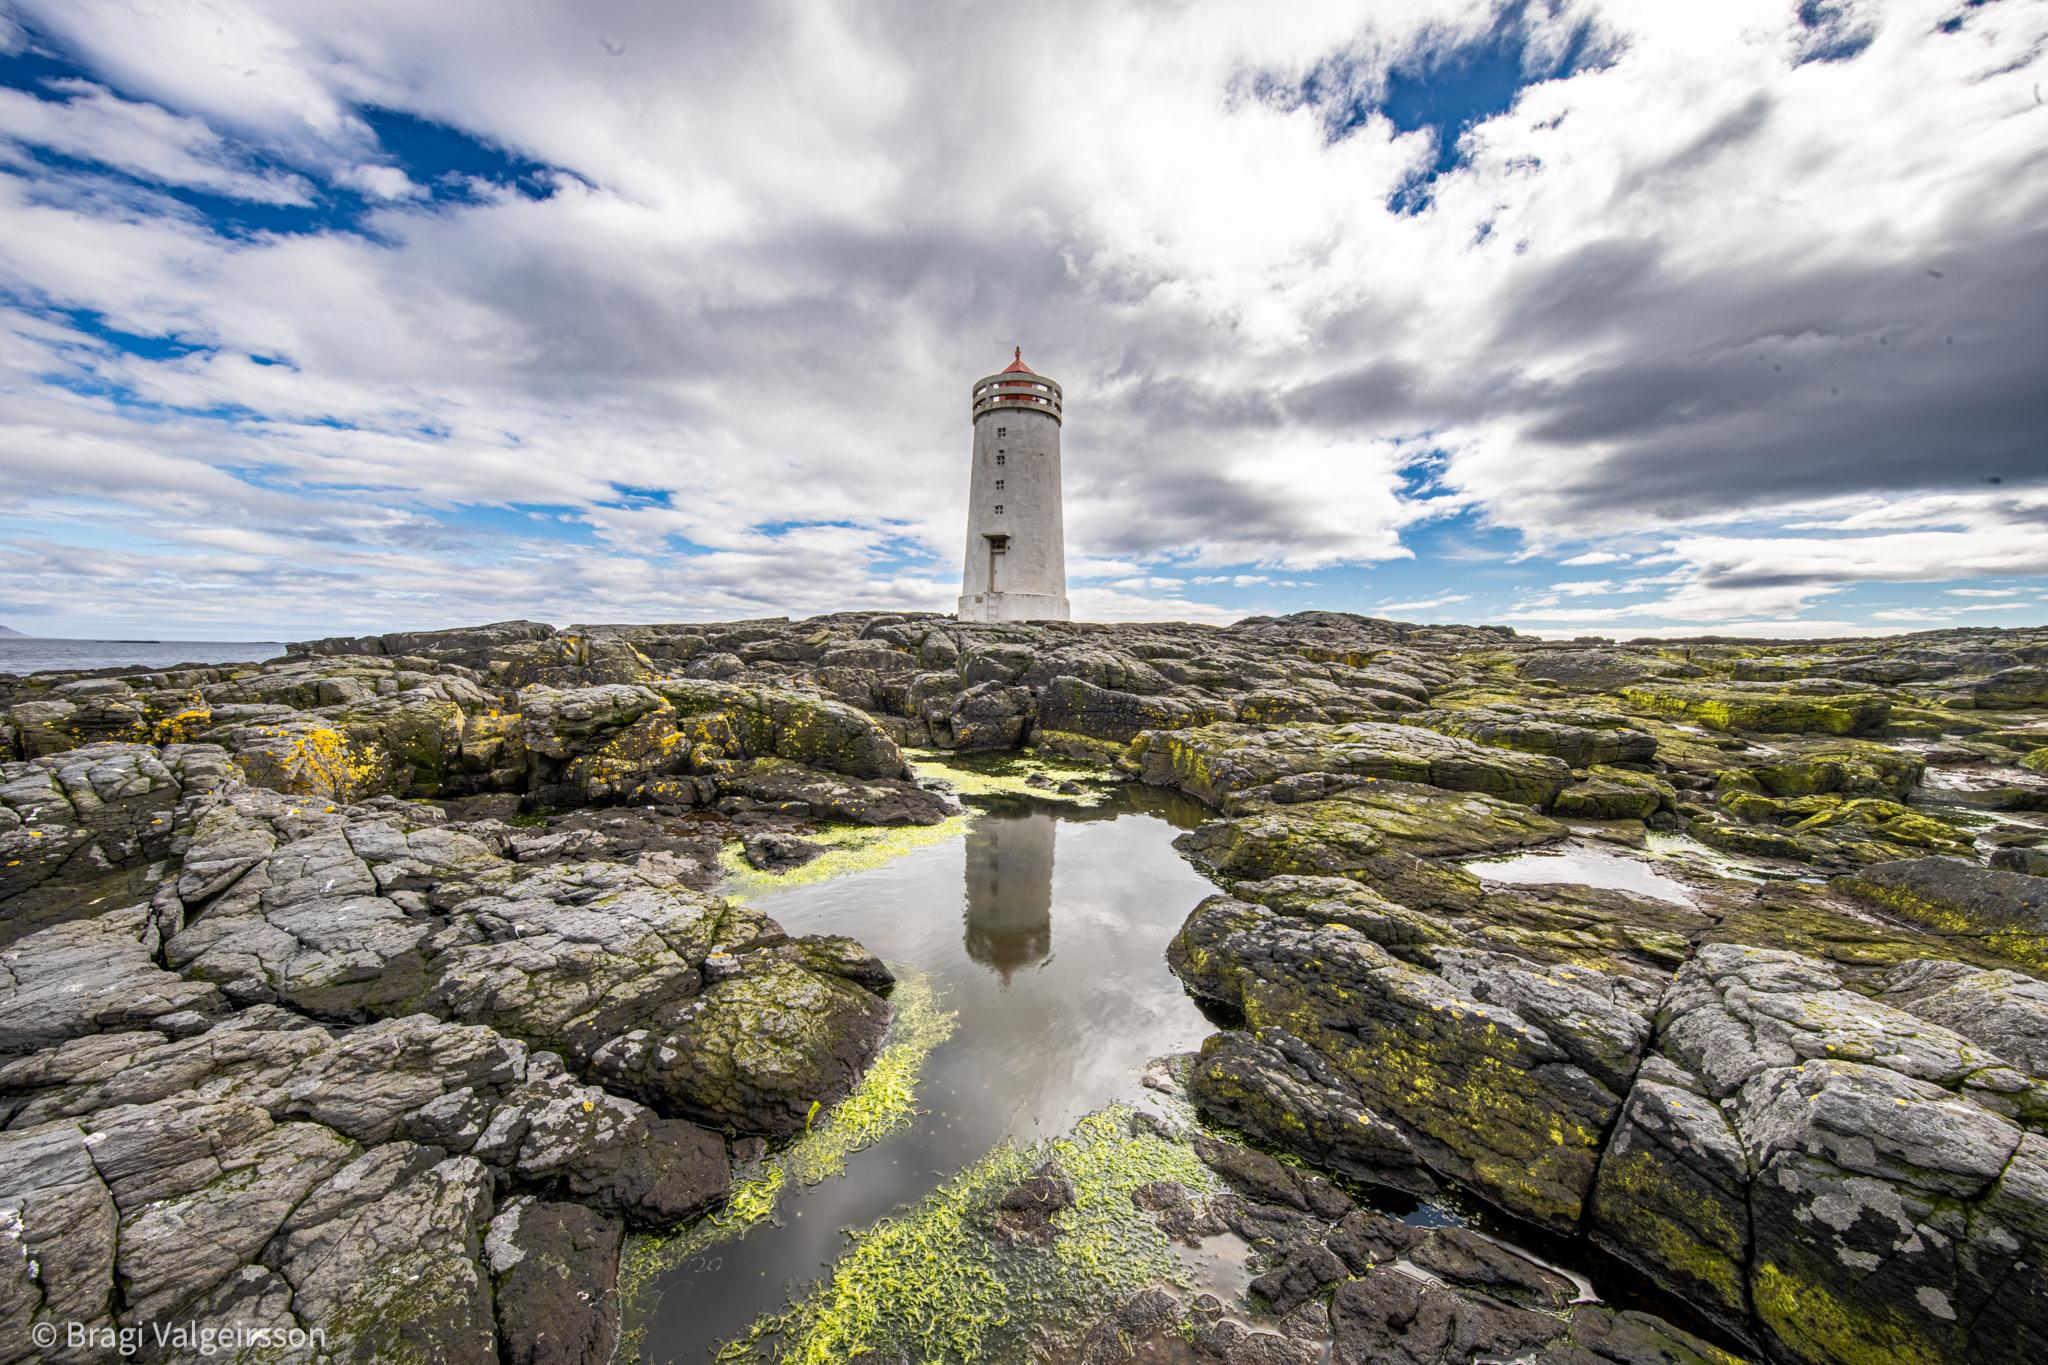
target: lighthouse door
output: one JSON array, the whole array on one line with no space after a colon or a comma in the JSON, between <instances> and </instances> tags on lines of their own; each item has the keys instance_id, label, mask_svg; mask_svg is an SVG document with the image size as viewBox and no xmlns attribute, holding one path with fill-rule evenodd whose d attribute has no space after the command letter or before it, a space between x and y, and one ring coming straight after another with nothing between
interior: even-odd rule
<instances>
[{"instance_id":1,"label":"lighthouse door","mask_svg":"<svg viewBox=\"0 0 2048 1365\"><path fill-rule=\"evenodd\" d=\"M1008 535L987 535L989 561L987 578L988 592L993 593L999 591L999 570L1007 550Z\"/></svg>"}]
</instances>

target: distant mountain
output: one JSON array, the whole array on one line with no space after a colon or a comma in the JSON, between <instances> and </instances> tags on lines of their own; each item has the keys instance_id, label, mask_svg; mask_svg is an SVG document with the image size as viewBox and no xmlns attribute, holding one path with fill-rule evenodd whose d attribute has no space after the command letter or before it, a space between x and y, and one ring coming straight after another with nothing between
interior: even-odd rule
<instances>
[{"instance_id":1,"label":"distant mountain","mask_svg":"<svg viewBox=\"0 0 2048 1365\"><path fill-rule=\"evenodd\" d=\"M0 624L0 638L31 638L22 633Z\"/></svg>"}]
</instances>

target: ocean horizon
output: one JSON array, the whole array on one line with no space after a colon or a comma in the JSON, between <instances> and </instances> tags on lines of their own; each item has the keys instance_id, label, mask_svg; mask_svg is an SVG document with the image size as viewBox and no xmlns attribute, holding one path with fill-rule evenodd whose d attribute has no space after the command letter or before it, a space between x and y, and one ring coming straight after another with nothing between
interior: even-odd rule
<instances>
[{"instance_id":1,"label":"ocean horizon","mask_svg":"<svg viewBox=\"0 0 2048 1365\"><path fill-rule=\"evenodd\" d=\"M285 653L283 641L221 641L117 639L74 639L39 637L0 637L0 672L19 675L53 671L79 671L121 667L156 669L188 664L256 663Z\"/></svg>"}]
</instances>

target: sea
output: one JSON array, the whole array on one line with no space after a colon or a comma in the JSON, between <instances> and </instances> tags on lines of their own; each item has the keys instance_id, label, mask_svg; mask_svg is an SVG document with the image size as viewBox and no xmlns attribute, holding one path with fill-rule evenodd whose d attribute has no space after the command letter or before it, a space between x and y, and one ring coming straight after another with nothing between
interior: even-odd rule
<instances>
[{"instance_id":1,"label":"sea","mask_svg":"<svg viewBox=\"0 0 2048 1365\"><path fill-rule=\"evenodd\" d=\"M158 669L181 664L212 664L263 661L285 653L282 641L107 640L0 637L0 673L23 674L56 670L88 670L115 667Z\"/></svg>"}]
</instances>

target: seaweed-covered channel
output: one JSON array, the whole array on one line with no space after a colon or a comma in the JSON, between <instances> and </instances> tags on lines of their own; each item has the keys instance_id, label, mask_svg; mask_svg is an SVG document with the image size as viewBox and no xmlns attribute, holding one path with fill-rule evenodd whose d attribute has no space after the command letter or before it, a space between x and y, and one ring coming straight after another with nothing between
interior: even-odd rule
<instances>
[{"instance_id":1,"label":"seaweed-covered channel","mask_svg":"<svg viewBox=\"0 0 2048 1365\"><path fill-rule=\"evenodd\" d=\"M783 1308L791 1290L821 1275L845 1246L844 1229L870 1226L901 1204L919 1199L1008 1139L1026 1143L1060 1134L1112 1100L1142 1101L1140 1077L1149 1058L1196 1047L1214 1027L1166 967L1163 948L1192 908L1215 889L1171 847L1175 833L1204 817L1199 805L1152 789L1128 786L1092 806L1004 802L973 812L961 837L917 849L872 870L756 896L750 902L793 932L854 935L954 1018L921 1064L915 1118L884 1140L832 1162L836 1174L809 1186L777 1177L763 1194L774 1203L773 1221L714 1240L656 1271L633 1324L642 1360L697 1362L762 1315Z\"/></svg>"}]
</instances>

